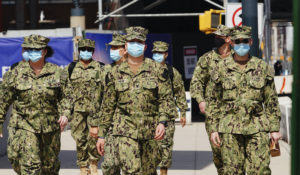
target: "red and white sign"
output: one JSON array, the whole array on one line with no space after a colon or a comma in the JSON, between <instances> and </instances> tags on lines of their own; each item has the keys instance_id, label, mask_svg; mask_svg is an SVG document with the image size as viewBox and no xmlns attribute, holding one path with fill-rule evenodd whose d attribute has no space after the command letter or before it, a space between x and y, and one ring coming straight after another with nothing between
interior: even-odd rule
<instances>
[{"instance_id":1,"label":"red and white sign","mask_svg":"<svg viewBox=\"0 0 300 175\"><path fill-rule=\"evenodd\" d=\"M226 9L226 16L225 20L226 26L230 27L237 26L241 26L242 24L242 3L228 3ZM262 36L263 22L263 3L258 3L258 32L259 36Z\"/></svg>"}]
</instances>

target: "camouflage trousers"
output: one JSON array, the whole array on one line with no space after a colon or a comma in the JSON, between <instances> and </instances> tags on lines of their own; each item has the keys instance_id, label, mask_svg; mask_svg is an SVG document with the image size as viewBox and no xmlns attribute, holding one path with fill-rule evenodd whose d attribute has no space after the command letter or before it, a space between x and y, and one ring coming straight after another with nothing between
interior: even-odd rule
<instances>
[{"instance_id":1,"label":"camouflage trousers","mask_svg":"<svg viewBox=\"0 0 300 175\"><path fill-rule=\"evenodd\" d=\"M10 162L15 172L19 175L21 175L21 168L19 163L20 155L15 146L16 145L21 145L18 143L19 141L18 137L16 137L16 129L13 127L8 127L8 134L7 151L8 159Z\"/></svg>"},{"instance_id":2,"label":"camouflage trousers","mask_svg":"<svg viewBox=\"0 0 300 175\"><path fill-rule=\"evenodd\" d=\"M137 140L130 138L121 136L117 136L116 139L117 139L118 151L119 157L118 157L123 175L157 175L156 168L158 164L159 163L157 158L158 154L158 146L157 141L153 140Z\"/></svg>"},{"instance_id":3,"label":"camouflage trousers","mask_svg":"<svg viewBox=\"0 0 300 175\"><path fill-rule=\"evenodd\" d=\"M8 156L11 163L14 169L18 174L27 175L58 175L60 167L60 162L58 157L60 150L60 130L48 133L34 133L21 129L12 129L8 132L13 133L12 138L10 135L8 142Z\"/></svg>"},{"instance_id":4,"label":"camouflage trousers","mask_svg":"<svg viewBox=\"0 0 300 175\"><path fill-rule=\"evenodd\" d=\"M77 161L77 166L80 167L88 167L91 161L99 161L101 157L98 153L96 147L96 145L97 139L91 137L89 133L89 127L87 123L87 120L89 113L83 112L78 112L74 111L73 116L71 123L71 134L75 141L76 141Z\"/></svg>"},{"instance_id":5,"label":"camouflage trousers","mask_svg":"<svg viewBox=\"0 0 300 175\"><path fill-rule=\"evenodd\" d=\"M160 157L161 157L161 161L159 165L159 167L164 168L170 168L172 163L172 154L174 142L173 140L174 136L175 128L175 121L169 121L165 131L166 133L163 140L162 141L158 141Z\"/></svg>"},{"instance_id":6,"label":"camouflage trousers","mask_svg":"<svg viewBox=\"0 0 300 175\"><path fill-rule=\"evenodd\" d=\"M208 122L205 122L206 130L208 135L208 139L210 143L213 155L213 161L218 173L218 175L222 175L223 174L222 170L223 164L221 154L221 149L213 144L210 139L210 134L212 134L208 132L208 128L209 126Z\"/></svg>"},{"instance_id":7,"label":"camouflage trousers","mask_svg":"<svg viewBox=\"0 0 300 175\"><path fill-rule=\"evenodd\" d=\"M229 134L220 134L221 138L221 150L222 160L224 164L223 169L224 175L245 175L247 172L247 175L271 175L271 171L269 167L270 161L269 136L267 132L261 132L251 135Z\"/></svg>"},{"instance_id":8,"label":"camouflage trousers","mask_svg":"<svg viewBox=\"0 0 300 175\"><path fill-rule=\"evenodd\" d=\"M118 157L118 152L117 148L118 148L117 140L117 136L113 136L112 133L112 128L110 128L105 138L105 144L104 148L105 154L103 164L102 162L101 167L103 175L120 175L120 167Z\"/></svg>"}]
</instances>

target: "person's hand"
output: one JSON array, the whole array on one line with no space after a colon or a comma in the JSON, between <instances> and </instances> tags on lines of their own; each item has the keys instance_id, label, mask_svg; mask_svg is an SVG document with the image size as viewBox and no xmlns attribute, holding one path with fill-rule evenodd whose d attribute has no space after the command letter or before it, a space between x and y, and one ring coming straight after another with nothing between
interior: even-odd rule
<instances>
[{"instance_id":1,"label":"person's hand","mask_svg":"<svg viewBox=\"0 0 300 175\"><path fill-rule=\"evenodd\" d=\"M183 128L186 124L186 118L185 117L181 117L180 120L181 125Z\"/></svg>"},{"instance_id":2,"label":"person's hand","mask_svg":"<svg viewBox=\"0 0 300 175\"><path fill-rule=\"evenodd\" d=\"M3 136L2 132L1 134L0 132L0 138L4 137Z\"/></svg>"},{"instance_id":3,"label":"person's hand","mask_svg":"<svg viewBox=\"0 0 300 175\"><path fill-rule=\"evenodd\" d=\"M61 132L63 131L65 127L68 123L68 118L65 116L61 116L57 122L58 123L60 124Z\"/></svg>"},{"instance_id":4,"label":"person's hand","mask_svg":"<svg viewBox=\"0 0 300 175\"><path fill-rule=\"evenodd\" d=\"M162 140L164 137L165 132L165 128L163 124L160 123L157 127L156 130L154 139L157 140Z\"/></svg>"},{"instance_id":5,"label":"person's hand","mask_svg":"<svg viewBox=\"0 0 300 175\"><path fill-rule=\"evenodd\" d=\"M90 135L90 136L94 138L98 138L98 127L92 127L89 129Z\"/></svg>"},{"instance_id":6,"label":"person's hand","mask_svg":"<svg viewBox=\"0 0 300 175\"><path fill-rule=\"evenodd\" d=\"M204 114L205 114L206 104L205 102L201 102L199 105L200 112Z\"/></svg>"},{"instance_id":7,"label":"person's hand","mask_svg":"<svg viewBox=\"0 0 300 175\"><path fill-rule=\"evenodd\" d=\"M215 132L211 133L210 139L212 143L218 147L220 147L221 141L220 140L219 133L218 132Z\"/></svg>"},{"instance_id":8,"label":"person's hand","mask_svg":"<svg viewBox=\"0 0 300 175\"><path fill-rule=\"evenodd\" d=\"M96 146L97 148L97 152L98 150L99 155L104 156L104 149L105 139L103 138L98 138Z\"/></svg>"},{"instance_id":9,"label":"person's hand","mask_svg":"<svg viewBox=\"0 0 300 175\"><path fill-rule=\"evenodd\" d=\"M281 133L279 132L271 132L271 135L270 133L272 141L276 144L278 143L278 139L279 141L282 137Z\"/></svg>"}]
</instances>

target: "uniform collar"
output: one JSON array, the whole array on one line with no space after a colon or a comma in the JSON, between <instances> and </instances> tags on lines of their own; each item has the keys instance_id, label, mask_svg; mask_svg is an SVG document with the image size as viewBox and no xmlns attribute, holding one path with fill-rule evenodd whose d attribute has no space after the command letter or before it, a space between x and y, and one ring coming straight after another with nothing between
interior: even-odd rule
<instances>
[{"instance_id":1,"label":"uniform collar","mask_svg":"<svg viewBox=\"0 0 300 175\"><path fill-rule=\"evenodd\" d=\"M32 68L31 68L29 63L25 64L24 65L24 74L26 74L32 77L36 77L38 78L48 74L54 74L56 70L55 69L51 64L52 63L46 62L45 63L45 64L40 73L38 76L36 76Z\"/></svg>"},{"instance_id":2,"label":"uniform collar","mask_svg":"<svg viewBox=\"0 0 300 175\"><path fill-rule=\"evenodd\" d=\"M83 69L88 69L92 68L93 69L97 67L98 65L99 67L99 63L96 61L92 59L92 60L88 65L87 67L84 67L83 63L80 61L77 63L75 67Z\"/></svg>"},{"instance_id":3,"label":"uniform collar","mask_svg":"<svg viewBox=\"0 0 300 175\"><path fill-rule=\"evenodd\" d=\"M134 76L136 76L143 72L151 71L150 70L150 64L149 64L152 60L148 58L144 58L142 65L140 66L137 72ZM129 66L128 61L125 61L121 63L118 69L119 69L120 72L123 72L130 75L133 75L132 71L131 71Z\"/></svg>"},{"instance_id":4,"label":"uniform collar","mask_svg":"<svg viewBox=\"0 0 300 175\"><path fill-rule=\"evenodd\" d=\"M241 71L241 69L239 67L238 63L235 62L233 56L235 55L231 55L231 57L226 59L226 64L228 68L228 69L236 71ZM248 72L248 71L256 69L255 59L253 59L253 56L250 56L250 58L248 62L247 61L246 66L243 72Z\"/></svg>"}]
</instances>

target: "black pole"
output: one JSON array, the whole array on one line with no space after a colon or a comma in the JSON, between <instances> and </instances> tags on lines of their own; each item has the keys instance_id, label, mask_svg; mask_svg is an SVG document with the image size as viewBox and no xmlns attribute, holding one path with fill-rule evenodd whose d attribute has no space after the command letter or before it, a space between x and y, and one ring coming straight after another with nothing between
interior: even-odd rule
<instances>
[{"instance_id":1,"label":"black pole","mask_svg":"<svg viewBox=\"0 0 300 175\"><path fill-rule=\"evenodd\" d=\"M38 16L37 10L38 4L38 0L30 0L30 28L33 29L37 28Z\"/></svg>"},{"instance_id":2,"label":"black pole","mask_svg":"<svg viewBox=\"0 0 300 175\"><path fill-rule=\"evenodd\" d=\"M252 37L253 43L251 48L250 53L252 56L258 56L259 54L258 50L259 46L258 37L258 29L257 10L257 0L242 0L242 13L243 25L250 26L252 29Z\"/></svg>"},{"instance_id":3,"label":"black pole","mask_svg":"<svg viewBox=\"0 0 300 175\"><path fill-rule=\"evenodd\" d=\"M25 13L25 0L15 0L16 8L16 28L19 29L24 29L25 27L25 17L24 19Z\"/></svg>"},{"instance_id":4,"label":"black pole","mask_svg":"<svg viewBox=\"0 0 300 175\"><path fill-rule=\"evenodd\" d=\"M294 175L299 175L300 173L300 166L299 168L300 160L300 133L299 135L300 129L300 107L299 109L300 101L300 93L298 89L300 85L300 64L299 55L300 57L299 49L300 35L299 31L300 25L300 21L299 23L300 17L299 13L300 9L300 4L299 0L293 0L293 16L294 34L293 61L293 70L294 78L293 82L292 103L292 133L291 138L292 146L292 154L291 152L292 160L292 165L291 174Z\"/></svg>"},{"instance_id":5,"label":"black pole","mask_svg":"<svg viewBox=\"0 0 300 175\"><path fill-rule=\"evenodd\" d=\"M2 32L3 28L3 18L2 5L2 0L0 0L0 32Z\"/></svg>"},{"instance_id":6,"label":"black pole","mask_svg":"<svg viewBox=\"0 0 300 175\"><path fill-rule=\"evenodd\" d=\"M271 1L269 0L264 0L265 12L266 17L265 26L265 54L266 60L269 64L270 61L272 44L271 41L271 29L272 31L271 26Z\"/></svg>"}]
</instances>

